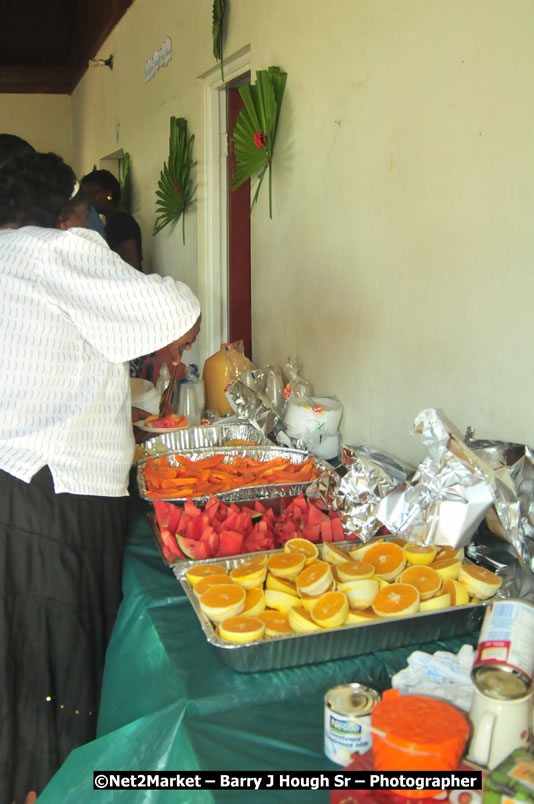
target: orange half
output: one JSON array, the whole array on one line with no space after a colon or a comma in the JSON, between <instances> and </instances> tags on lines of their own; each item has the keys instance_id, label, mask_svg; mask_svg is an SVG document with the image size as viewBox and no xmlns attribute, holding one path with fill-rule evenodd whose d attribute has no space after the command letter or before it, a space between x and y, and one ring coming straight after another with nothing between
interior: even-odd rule
<instances>
[{"instance_id":1,"label":"orange half","mask_svg":"<svg viewBox=\"0 0 534 804\"><path fill-rule=\"evenodd\" d=\"M380 617L404 616L417 612L420 604L420 597L418 589L410 584L400 583L392 584L378 592L372 605L373 611Z\"/></svg>"},{"instance_id":2,"label":"orange half","mask_svg":"<svg viewBox=\"0 0 534 804\"><path fill-rule=\"evenodd\" d=\"M370 563L374 566L376 575L386 580L392 580L397 577L404 568L406 561L403 549L398 545L391 542L383 542L368 549L365 553L365 561Z\"/></svg>"},{"instance_id":3,"label":"orange half","mask_svg":"<svg viewBox=\"0 0 534 804\"><path fill-rule=\"evenodd\" d=\"M280 611L272 610L267 610L258 615L258 618L265 624L265 634L268 636L276 636L293 633L293 630L289 622L288 614Z\"/></svg>"},{"instance_id":4,"label":"orange half","mask_svg":"<svg viewBox=\"0 0 534 804\"><path fill-rule=\"evenodd\" d=\"M349 608L349 604L346 595L339 591L332 591L321 596L311 609L311 616L314 621L323 628L334 628L344 624L347 618Z\"/></svg>"},{"instance_id":5,"label":"orange half","mask_svg":"<svg viewBox=\"0 0 534 804\"><path fill-rule=\"evenodd\" d=\"M294 579L302 570L306 563L306 555L299 552L283 552L285 553L271 555L268 560L267 565L269 572L276 576L288 579Z\"/></svg>"},{"instance_id":6,"label":"orange half","mask_svg":"<svg viewBox=\"0 0 534 804\"><path fill-rule=\"evenodd\" d=\"M400 579L402 583L414 585L418 590L422 601L434 596L440 589L442 584L442 580L438 572L430 567L417 565L414 565L403 571Z\"/></svg>"},{"instance_id":7,"label":"orange half","mask_svg":"<svg viewBox=\"0 0 534 804\"><path fill-rule=\"evenodd\" d=\"M199 597L211 586L221 584L226 584L231 583L231 579L227 575L215 574L207 575L196 583L193 588L195 594Z\"/></svg>"},{"instance_id":8,"label":"orange half","mask_svg":"<svg viewBox=\"0 0 534 804\"><path fill-rule=\"evenodd\" d=\"M228 571L225 566L217 564L198 564L190 567L185 573L188 581L194 586L200 580L208 575L215 574L227 575Z\"/></svg>"}]
</instances>

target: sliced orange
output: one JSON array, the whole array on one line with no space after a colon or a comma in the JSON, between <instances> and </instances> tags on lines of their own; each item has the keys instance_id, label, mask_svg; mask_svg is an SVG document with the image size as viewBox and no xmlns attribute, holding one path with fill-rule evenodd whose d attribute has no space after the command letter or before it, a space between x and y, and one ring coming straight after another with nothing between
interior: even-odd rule
<instances>
[{"instance_id":1,"label":"sliced orange","mask_svg":"<svg viewBox=\"0 0 534 804\"><path fill-rule=\"evenodd\" d=\"M443 581L450 579L457 579L461 565L460 558L450 557L448 558L438 559L431 563L429 566L438 572Z\"/></svg>"},{"instance_id":2,"label":"sliced orange","mask_svg":"<svg viewBox=\"0 0 534 804\"><path fill-rule=\"evenodd\" d=\"M211 586L203 593L199 599L199 605L204 614L210 619L215 622L219 622L224 619L241 613L245 607L246 593L245 588L236 584L229 583L225 584Z\"/></svg>"},{"instance_id":3,"label":"sliced orange","mask_svg":"<svg viewBox=\"0 0 534 804\"><path fill-rule=\"evenodd\" d=\"M255 588L262 586L267 573L266 567L255 563L246 561L231 569L229 575L233 581L247 589Z\"/></svg>"},{"instance_id":4,"label":"sliced orange","mask_svg":"<svg viewBox=\"0 0 534 804\"><path fill-rule=\"evenodd\" d=\"M346 551L340 548L336 545L330 542L322 542L321 547L321 558L329 563L334 564L351 561L351 555Z\"/></svg>"},{"instance_id":5,"label":"sliced orange","mask_svg":"<svg viewBox=\"0 0 534 804\"><path fill-rule=\"evenodd\" d=\"M288 621L293 630L297 633L307 633L315 631L320 631L321 627L315 622L305 608L301 606L291 608L288 614Z\"/></svg>"},{"instance_id":6,"label":"sliced orange","mask_svg":"<svg viewBox=\"0 0 534 804\"><path fill-rule=\"evenodd\" d=\"M284 551L289 552L298 552L304 554L306 557L306 563L310 563L319 558L319 551L316 545L307 539L303 538L292 538L287 541L284 546Z\"/></svg>"},{"instance_id":7,"label":"sliced orange","mask_svg":"<svg viewBox=\"0 0 534 804\"><path fill-rule=\"evenodd\" d=\"M459 572L458 579L466 588L470 596L476 596L479 600L483 600L493 597L502 584L502 579L494 573L484 568L474 564L462 564Z\"/></svg>"},{"instance_id":8,"label":"sliced orange","mask_svg":"<svg viewBox=\"0 0 534 804\"><path fill-rule=\"evenodd\" d=\"M264 593L266 606L271 609L275 609L286 614L292 606L300 605L300 599L293 595L276 590L268 589Z\"/></svg>"},{"instance_id":9,"label":"sliced orange","mask_svg":"<svg viewBox=\"0 0 534 804\"><path fill-rule=\"evenodd\" d=\"M207 588L213 585L232 583L228 575L216 574L210 574L212 575L207 575L196 583L193 588L195 594L200 597Z\"/></svg>"},{"instance_id":10,"label":"sliced orange","mask_svg":"<svg viewBox=\"0 0 534 804\"><path fill-rule=\"evenodd\" d=\"M413 585L418 589L421 600L425 600L434 596L440 589L442 584L442 580L438 572L430 567L418 565L413 565L404 570L400 577L400 582Z\"/></svg>"},{"instance_id":11,"label":"sliced orange","mask_svg":"<svg viewBox=\"0 0 534 804\"><path fill-rule=\"evenodd\" d=\"M310 612L314 605L320 598L324 594L328 592L336 590L336 585L333 579L328 588L323 592L319 595L308 595L304 593L300 592L299 594L300 602L302 606L306 611Z\"/></svg>"},{"instance_id":12,"label":"sliced orange","mask_svg":"<svg viewBox=\"0 0 534 804\"><path fill-rule=\"evenodd\" d=\"M378 619L378 616L371 608L363 610L357 610L350 608L348 614L345 625L354 624L359 624L365 622L369 622Z\"/></svg>"},{"instance_id":13,"label":"sliced orange","mask_svg":"<svg viewBox=\"0 0 534 804\"><path fill-rule=\"evenodd\" d=\"M379 591L372 605L373 611L380 617L396 617L408 615L418 611L420 603L420 598L418 589L410 584L400 583L395 583Z\"/></svg>"},{"instance_id":14,"label":"sliced orange","mask_svg":"<svg viewBox=\"0 0 534 804\"><path fill-rule=\"evenodd\" d=\"M377 594L380 589L380 585L377 579L371 578L367 579L347 582L337 585L337 590L343 592L347 597L349 601L349 606L353 609L359 609L363 610L369 608L372 604Z\"/></svg>"},{"instance_id":15,"label":"sliced orange","mask_svg":"<svg viewBox=\"0 0 534 804\"><path fill-rule=\"evenodd\" d=\"M270 573L279 577L290 579L295 579L306 564L306 555L299 552L285 552L278 554L274 554L270 556L267 563L267 567Z\"/></svg>"},{"instance_id":16,"label":"sliced orange","mask_svg":"<svg viewBox=\"0 0 534 804\"><path fill-rule=\"evenodd\" d=\"M433 562L436 557L438 550L437 545L419 545L421 544L407 542L402 548L406 559L410 564L419 565L427 565Z\"/></svg>"},{"instance_id":17,"label":"sliced orange","mask_svg":"<svg viewBox=\"0 0 534 804\"><path fill-rule=\"evenodd\" d=\"M311 610L311 616L314 621L323 628L333 628L338 627L344 624L348 614L349 604L346 595L339 591L333 591L325 594L315 603Z\"/></svg>"},{"instance_id":18,"label":"sliced orange","mask_svg":"<svg viewBox=\"0 0 534 804\"><path fill-rule=\"evenodd\" d=\"M373 565L369 562L364 560L361 561L354 560L347 562L343 562L335 565L335 573L339 579L340 582L347 582L353 580L361 580L370 578L374 575L375 569Z\"/></svg>"},{"instance_id":19,"label":"sliced orange","mask_svg":"<svg viewBox=\"0 0 534 804\"><path fill-rule=\"evenodd\" d=\"M251 616L256 616L264 610L266 605L265 600L264 592L262 588L255 588L246 590L246 595L245 606L242 613Z\"/></svg>"},{"instance_id":20,"label":"sliced orange","mask_svg":"<svg viewBox=\"0 0 534 804\"><path fill-rule=\"evenodd\" d=\"M420 611L429 611L442 609L451 607L451 598L449 593L443 593L422 601L420 603Z\"/></svg>"},{"instance_id":21,"label":"sliced orange","mask_svg":"<svg viewBox=\"0 0 534 804\"><path fill-rule=\"evenodd\" d=\"M218 631L221 638L230 642L242 644L252 642L262 638L265 632L265 625L261 620L256 617L243 615L237 615L224 619L219 625Z\"/></svg>"},{"instance_id":22,"label":"sliced orange","mask_svg":"<svg viewBox=\"0 0 534 804\"><path fill-rule=\"evenodd\" d=\"M193 586L204 577L211 574L223 574L225 575L229 572L225 566L217 564L199 564L190 566L186 571L186 577L190 584Z\"/></svg>"},{"instance_id":23,"label":"sliced orange","mask_svg":"<svg viewBox=\"0 0 534 804\"><path fill-rule=\"evenodd\" d=\"M382 538L378 538L367 543L359 543L349 549L349 553L351 557L356 560L360 560L364 559L365 554L367 550L379 544L383 543L384 540Z\"/></svg>"},{"instance_id":24,"label":"sliced orange","mask_svg":"<svg viewBox=\"0 0 534 804\"><path fill-rule=\"evenodd\" d=\"M271 573L267 573L265 584L265 588L281 591L298 597L298 594L296 584L292 581L272 575Z\"/></svg>"},{"instance_id":25,"label":"sliced orange","mask_svg":"<svg viewBox=\"0 0 534 804\"><path fill-rule=\"evenodd\" d=\"M453 579L447 579L443 585L443 592L449 594L451 599L451 606L462 605L469 603L469 595L467 590L464 585Z\"/></svg>"},{"instance_id":26,"label":"sliced orange","mask_svg":"<svg viewBox=\"0 0 534 804\"><path fill-rule=\"evenodd\" d=\"M252 555L246 559L246 563L250 565L265 566L267 565L268 557L267 553Z\"/></svg>"},{"instance_id":27,"label":"sliced orange","mask_svg":"<svg viewBox=\"0 0 534 804\"><path fill-rule=\"evenodd\" d=\"M275 636L293 633L293 630L289 622L288 614L280 611L271 611L267 610L258 615L258 618L264 623L266 636Z\"/></svg>"},{"instance_id":28,"label":"sliced orange","mask_svg":"<svg viewBox=\"0 0 534 804\"><path fill-rule=\"evenodd\" d=\"M365 561L370 563L374 566L376 575L386 580L391 580L397 577L404 568L406 561L402 548L398 545L388 542L382 542L371 547L365 554Z\"/></svg>"},{"instance_id":29,"label":"sliced orange","mask_svg":"<svg viewBox=\"0 0 534 804\"><path fill-rule=\"evenodd\" d=\"M435 560L442 560L450 558L456 558L462 560L464 556L464 548L455 548L448 546L439 546L438 553Z\"/></svg>"},{"instance_id":30,"label":"sliced orange","mask_svg":"<svg viewBox=\"0 0 534 804\"><path fill-rule=\"evenodd\" d=\"M325 592L329 587L333 580L332 570L329 563L325 561L317 561L310 564L303 569L295 579L296 584L299 594L303 593L309 595L319 595Z\"/></svg>"}]
</instances>

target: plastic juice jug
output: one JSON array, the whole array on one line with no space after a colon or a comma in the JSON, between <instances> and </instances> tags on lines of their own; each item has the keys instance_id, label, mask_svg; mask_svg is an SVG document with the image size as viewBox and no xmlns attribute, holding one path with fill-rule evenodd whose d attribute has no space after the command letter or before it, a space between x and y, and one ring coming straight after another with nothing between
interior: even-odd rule
<instances>
[{"instance_id":1,"label":"plastic juice jug","mask_svg":"<svg viewBox=\"0 0 534 804\"><path fill-rule=\"evenodd\" d=\"M205 409L216 411L221 417L234 412L225 395L225 390L230 382L239 378L241 372L252 365L248 359L237 347L240 342L222 344L220 350L208 358L205 362L203 372L203 377L205 389Z\"/></svg>"}]
</instances>

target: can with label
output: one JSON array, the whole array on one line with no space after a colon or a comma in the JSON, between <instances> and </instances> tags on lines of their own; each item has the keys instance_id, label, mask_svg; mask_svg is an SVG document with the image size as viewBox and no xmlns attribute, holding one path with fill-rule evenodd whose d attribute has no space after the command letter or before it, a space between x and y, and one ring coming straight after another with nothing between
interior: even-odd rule
<instances>
[{"instance_id":1,"label":"can with label","mask_svg":"<svg viewBox=\"0 0 534 804\"><path fill-rule=\"evenodd\" d=\"M480 633L473 669L474 677L482 667L496 668L516 675L528 685L532 682L534 671L534 605L514 598L495 601L487 607Z\"/></svg>"},{"instance_id":2,"label":"can with label","mask_svg":"<svg viewBox=\"0 0 534 804\"><path fill-rule=\"evenodd\" d=\"M324 748L326 756L332 761L345 767L351 762L353 754L364 754L372 747L372 734L368 727L371 723L370 715L375 705L380 699L380 695L376 690L358 683L351 683L337 686L329 690L325 696L325 723Z\"/></svg>"}]
</instances>

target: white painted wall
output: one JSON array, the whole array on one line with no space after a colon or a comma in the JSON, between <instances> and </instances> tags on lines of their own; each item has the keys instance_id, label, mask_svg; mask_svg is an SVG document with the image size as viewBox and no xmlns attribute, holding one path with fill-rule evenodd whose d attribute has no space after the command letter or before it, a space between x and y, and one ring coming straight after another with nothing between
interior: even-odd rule
<instances>
[{"instance_id":1,"label":"white painted wall","mask_svg":"<svg viewBox=\"0 0 534 804\"><path fill-rule=\"evenodd\" d=\"M441 407L461 430L471 424L479 435L534 443L532 353L530 326L534 281L534 106L532 102L534 6L530 0L320 0L232 0L225 49L228 56L249 45L253 70L277 65L289 72L275 154L273 221L269 221L265 186L252 220L253 308L253 352L258 364L279 362L295 351L318 394L337 394L345 406L342 429L346 443L371 443L415 462L422 452L409 432L416 414L426 406ZM114 69L90 68L72 96L75 168L84 173L101 157L121 147L132 155L137 215L143 230L148 267L183 278L196 287L199 266L205 258L205 232L198 237L198 205L205 201L202 74L213 67L210 0L136 0L98 55L114 54ZM157 177L168 150L169 116L186 116L194 139L198 171L197 207L186 218L186 247L181 243L181 228L151 238ZM143 65L168 35L173 41L172 62L145 84Z\"/></svg>"},{"instance_id":2,"label":"white painted wall","mask_svg":"<svg viewBox=\"0 0 534 804\"><path fill-rule=\"evenodd\" d=\"M45 95L29 94L0 94L0 132L13 134L23 138L37 150L45 152L51 151L59 154L69 165L73 158L72 123L72 108L70 95Z\"/></svg>"}]
</instances>

